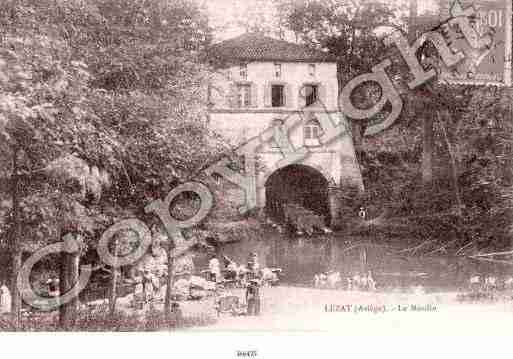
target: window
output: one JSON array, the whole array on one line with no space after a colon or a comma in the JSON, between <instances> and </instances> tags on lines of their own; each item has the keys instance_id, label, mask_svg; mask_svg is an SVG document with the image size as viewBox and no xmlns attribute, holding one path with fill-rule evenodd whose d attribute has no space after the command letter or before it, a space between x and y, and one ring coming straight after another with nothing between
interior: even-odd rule
<instances>
[{"instance_id":1,"label":"window","mask_svg":"<svg viewBox=\"0 0 513 359\"><path fill-rule=\"evenodd\" d=\"M308 106L312 105L316 103L318 99L318 86L316 85L305 85L304 88L305 101L305 105Z\"/></svg>"},{"instance_id":2,"label":"window","mask_svg":"<svg viewBox=\"0 0 513 359\"><path fill-rule=\"evenodd\" d=\"M248 72L247 68L247 64L242 63L241 65L240 63L240 77L243 79L247 79Z\"/></svg>"},{"instance_id":3,"label":"window","mask_svg":"<svg viewBox=\"0 0 513 359\"><path fill-rule=\"evenodd\" d=\"M308 72L310 76L315 76L316 69L316 65L314 64L309 64L308 67Z\"/></svg>"},{"instance_id":4,"label":"window","mask_svg":"<svg viewBox=\"0 0 513 359\"><path fill-rule=\"evenodd\" d=\"M316 146L320 145L320 144L319 140L322 135L322 129L319 122L315 119L313 119L308 122L304 127L304 135L305 145L311 146L315 145Z\"/></svg>"},{"instance_id":5,"label":"window","mask_svg":"<svg viewBox=\"0 0 513 359\"><path fill-rule=\"evenodd\" d=\"M245 107L249 107L251 104L251 85L240 84L238 85L237 86L237 104L239 108Z\"/></svg>"},{"instance_id":6,"label":"window","mask_svg":"<svg viewBox=\"0 0 513 359\"><path fill-rule=\"evenodd\" d=\"M275 63L275 76L276 78L280 78L281 77L282 67L280 63Z\"/></svg>"},{"instance_id":7,"label":"window","mask_svg":"<svg viewBox=\"0 0 513 359\"><path fill-rule=\"evenodd\" d=\"M282 85L272 85L271 87L272 107L280 107L284 106L285 101L284 100L284 86Z\"/></svg>"}]
</instances>

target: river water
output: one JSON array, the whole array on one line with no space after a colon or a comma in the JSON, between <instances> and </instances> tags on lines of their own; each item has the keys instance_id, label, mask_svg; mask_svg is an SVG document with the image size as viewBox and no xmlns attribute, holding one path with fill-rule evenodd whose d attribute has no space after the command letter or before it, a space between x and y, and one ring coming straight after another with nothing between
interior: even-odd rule
<instances>
[{"instance_id":1,"label":"river water","mask_svg":"<svg viewBox=\"0 0 513 359\"><path fill-rule=\"evenodd\" d=\"M257 252L261 267L278 267L283 269L281 283L289 285L311 286L315 274L328 271L339 271L343 278L371 272L377 284L378 290L408 290L421 285L426 292L461 290L467 289L470 277L475 275L504 277L513 275L513 266L479 261L465 257L432 256L428 257L413 257L404 255L384 244L374 242L366 238L346 237L340 234L321 235L310 238L292 238L287 235L278 233L269 233L266 239L248 239L224 245L219 252L242 264L246 263L250 252Z\"/></svg>"}]
</instances>

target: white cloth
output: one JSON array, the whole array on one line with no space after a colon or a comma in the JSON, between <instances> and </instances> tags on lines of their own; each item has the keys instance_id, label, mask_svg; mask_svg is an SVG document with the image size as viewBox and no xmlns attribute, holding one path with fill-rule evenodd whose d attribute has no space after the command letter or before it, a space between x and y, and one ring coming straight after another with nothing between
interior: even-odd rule
<instances>
[{"instance_id":1,"label":"white cloth","mask_svg":"<svg viewBox=\"0 0 513 359\"><path fill-rule=\"evenodd\" d=\"M261 272L262 274L262 280L266 281L273 282L277 281L278 279L277 275L268 268L263 268Z\"/></svg>"},{"instance_id":2,"label":"white cloth","mask_svg":"<svg viewBox=\"0 0 513 359\"><path fill-rule=\"evenodd\" d=\"M177 258L175 258L174 263L174 269L175 273L179 273L188 272L193 273L195 270L195 268L193 260L192 255L188 254L180 256Z\"/></svg>"},{"instance_id":3,"label":"white cloth","mask_svg":"<svg viewBox=\"0 0 513 359\"><path fill-rule=\"evenodd\" d=\"M201 277L197 276L191 276L190 281L189 281L191 286L192 286L204 289L206 288L208 281L205 279Z\"/></svg>"},{"instance_id":4,"label":"white cloth","mask_svg":"<svg viewBox=\"0 0 513 359\"><path fill-rule=\"evenodd\" d=\"M210 290L215 290L216 286L215 287L215 283L207 281L207 280L201 277L195 276L191 276L190 280L189 281L190 287L197 288L195 289Z\"/></svg>"},{"instance_id":5,"label":"white cloth","mask_svg":"<svg viewBox=\"0 0 513 359\"><path fill-rule=\"evenodd\" d=\"M174 283L173 290L174 294L186 297L188 297L190 293L190 281L185 279L180 279Z\"/></svg>"},{"instance_id":6,"label":"white cloth","mask_svg":"<svg viewBox=\"0 0 513 359\"><path fill-rule=\"evenodd\" d=\"M216 258L212 258L209 262L209 270L211 273L220 274L220 263L218 259Z\"/></svg>"},{"instance_id":7,"label":"white cloth","mask_svg":"<svg viewBox=\"0 0 513 359\"><path fill-rule=\"evenodd\" d=\"M230 262L227 267L226 269L229 271L231 271L236 272L238 268L236 263L234 262Z\"/></svg>"},{"instance_id":8,"label":"white cloth","mask_svg":"<svg viewBox=\"0 0 513 359\"><path fill-rule=\"evenodd\" d=\"M6 285L2 285L0 288L0 314L9 313L11 312L11 306L12 298L9 290Z\"/></svg>"}]
</instances>

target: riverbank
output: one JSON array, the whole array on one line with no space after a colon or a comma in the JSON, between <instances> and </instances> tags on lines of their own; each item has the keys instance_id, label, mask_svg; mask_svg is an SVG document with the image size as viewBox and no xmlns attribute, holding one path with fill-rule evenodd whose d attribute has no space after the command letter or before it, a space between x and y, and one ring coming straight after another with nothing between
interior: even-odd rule
<instances>
[{"instance_id":1,"label":"riverbank","mask_svg":"<svg viewBox=\"0 0 513 359\"><path fill-rule=\"evenodd\" d=\"M222 314L218 318L215 309L215 298L211 297L198 301L185 301L179 302L181 318L165 322L163 315L163 303L155 303L152 308L147 306L142 310L136 310L130 306L129 298L119 298L117 305L118 313L112 320L108 315L107 304L97 303L101 308L95 312L81 314L73 331L159 331L232 332L327 332L345 335L381 335L385 334L422 335L449 335L504 334L506 326L513 326L513 293L503 293L501 298L494 301L461 302L457 291L442 291L425 294L418 290L370 292L318 289L288 286L262 288L261 315L253 317ZM26 318L23 331L59 331L57 313L50 314L30 320ZM245 292L241 289L232 289L230 294L243 298ZM12 331L10 327L0 325L1 331Z\"/></svg>"},{"instance_id":2,"label":"riverbank","mask_svg":"<svg viewBox=\"0 0 513 359\"><path fill-rule=\"evenodd\" d=\"M216 323L200 328L192 328L188 330L205 332L230 331L240 332L252 331L295 332L299 331L330 332L349 335L379 335L397 333L418 335L423 334L455 334L504 333L504 328L513 324L513 301L502 300L497 302L463 303L458 301L456 292L444 292L427 294L417 293L401 293L385 292L381 293L353 292L292 287L274 287L263 289L262 312L259 317L234 317L224 314ZM241 295L241 291L233 291L237 295Z\"/></svg>"}]
</instances>

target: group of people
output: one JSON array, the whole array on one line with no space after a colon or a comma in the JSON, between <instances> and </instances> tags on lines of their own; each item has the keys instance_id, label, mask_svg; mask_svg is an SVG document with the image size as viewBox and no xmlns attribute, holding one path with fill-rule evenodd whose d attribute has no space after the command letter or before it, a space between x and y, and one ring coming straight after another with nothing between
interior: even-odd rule
<instances>
[{"instance_id":1,"label":"group of people","mask_svg":"<svg viewBox=\"0 0 513 359\"><path fill-rule=\"evenodd\" d=\"M249 256L248 261L246 266L239 266L237 263L226 256L223 256L224 266L224 270L221 269L221 264L219 260L216 256L212 256L209 262L209 280L213 282L219 283L224 280L233 281L245 284L254 279L260 279L261 275L260 271L260 267L257 254L253 252Z\"/></svg>"},{"instance_id":2,"label":"group of people","mask_svg":"<svg viewBox=\"0 0 513 359\"><path fill-rule=\"evenodd\" d=\"M241 283L246 288L245 298L247 306L247 315L259 315L261 308L261 301L260 290L262 279L257 253L250 253L246 267L238 266L237 263L224 255L225 273L224 277L222 274L220 261L213 255L209 262L209 279L214 282L219 283L224 279Z\"/></svg>"},{"instance_id":3,"label":"group of people","mask_svg":"<svg viewBox=\"0 0 513 359\"><path fill-rule=\"evenodd\" d=\"M135 302L140 303L146 303L150 302L154 299L159 296L161 288L160 278L150 271L146 269L137 279L134 291L134 298Z\"/></svg>"}]
</instances>

